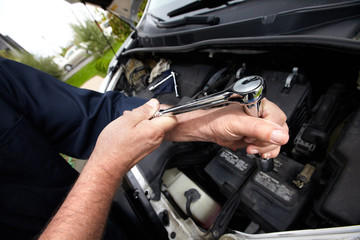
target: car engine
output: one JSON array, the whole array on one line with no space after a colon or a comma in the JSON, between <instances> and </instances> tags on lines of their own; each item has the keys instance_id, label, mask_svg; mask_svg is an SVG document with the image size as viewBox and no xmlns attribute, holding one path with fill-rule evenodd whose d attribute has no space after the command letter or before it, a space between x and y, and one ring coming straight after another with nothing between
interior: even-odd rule
<instances>
[{"instance_id":1,"label":"car engine","mask_svg":"<svg viewBox=\"0 0 360 240\"><path fill-rule=\"evenodd\" d=\"M267 89L266 98L278 105L286 113L290 139L287 144L282 147L279 156L275 158L273 170L266 172L260 171L255 156L247 154L244 149L228 149L212 143L195 142L183 143L164 142L159 148L139 163L137 168L149 185L152 193L145 191L142 198L133 192L140 190L134 181L134 176L129 176L123 185L133 203L156 225L169 226L169 210L153 211L148 203L155 203L165 197L174 211L185 221L192 221L202 233L210 232L215 239L232 230L251 234L258 233L354 225L360 224L360 183L359 179L360 165L360 92L359 64L348 52L339 49L332 51L321 48L283 46L271 48L239 48L223 46L219 47L173 53L169 52L130 52L123 64L124 72L114 89L130 95L145 98L157 97L161 103L172 105L180 104L218 92L233 84L237 79L256 74L264 79ZM161 62L167 64L167 68L154 77L151 75ZM169 231L170 238L174 238L177 231ZM172 84L166 84L166 76ZM131 61L133 65L138 67L128 67ZM136 81L130 81L135 75Z\"/></svg>"}]
</instances>

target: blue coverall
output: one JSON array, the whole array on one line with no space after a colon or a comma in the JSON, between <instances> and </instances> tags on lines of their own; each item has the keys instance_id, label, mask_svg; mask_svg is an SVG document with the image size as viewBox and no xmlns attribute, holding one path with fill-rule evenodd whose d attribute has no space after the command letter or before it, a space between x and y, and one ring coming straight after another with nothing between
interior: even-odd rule
<instances>
[{"instance_id":1,"label":"blue coverall","mask_svg":"<svg viewBox=\"0 0 360 240\"><path fill-rule=\"evenodd\" d=\"M63 153L76 158L85 159L90 155L100 132L108 123L122 114L124 110L130 110L145 103L145 99L129 98L117 92L100 93L73 87L44 73L19 63L2 58L0 58L0 196L0 239L30 239L39 234L49 220L55 213L78 176L78 172L71 167L58 153ZM115 238L111 236L111 230L107 230L108 239Z\"/></svg>"}]
</instances>

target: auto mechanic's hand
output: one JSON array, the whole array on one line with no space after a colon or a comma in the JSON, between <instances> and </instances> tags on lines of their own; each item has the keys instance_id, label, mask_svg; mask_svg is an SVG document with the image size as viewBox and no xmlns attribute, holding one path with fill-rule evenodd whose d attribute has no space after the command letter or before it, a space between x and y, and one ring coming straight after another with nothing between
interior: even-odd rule
<instances>
[{"instance_id":1,"label":"auto mechanic's hand","mask_svg":"<svg viewBox=\"0 0 360 240\"><path fill-rule=\"evenodd\" d=\"M65 200L55 215L42 233L39 239L101 239L112 202L119 187L122 178L130 168L148 154L159 146L166 132L176 125L176 117L169 117L150 119L159 108L159 103L156 99L152 99L142 106L126 113L106 126L100 134L97 140L94 150L76 182L67 196Z\"/></svg>"},{"instance_id":2,"label":"auto mechanic's hand","mask_svg":"<svg viewBox=\"0 0 360 240\"><path fill-rule=\"evenodd\" d=\"M288 133L288 127L286 123L286 116L275 104L266 99L262 99L263 109L263 114L262 118L257 118L249 116L244 112L242 106L235 104L220 108L216 108L208 110L200 110L178 115L178 125L167 134L166 138L173 141L210 141L226 147L234 149L247 147L247 152L251 154L259 153L264 157L271 158L276 157L279 153L281 145L285 145L289 138Z\"/></svg>"},{"instance_id":3,"label":"auto mechanic's hand","mask_svg":"<svg viewBox=\"0 0 360 240\"><path fill-rule=\"evenodd\" d=\"M156 99L152 99L142 106L131 111L125 111L123 115L106 126L98 137L96 145L89 161L93 158L96 159L96 164L111 174L120 179L130 168L160 145L164 137L165 133L175 126L177 122L176 118L174 117L151 118L159 108L159 103Z\"/></svg>"},{"instance_id":4,"label":"auto mechanic's hand","mask_svg":"<svg viewBox=\"0 0 360 240\"><path fill-rule=\"evenodd\" d=\"M269 139L270 136L270 141L263 140L250 137L245 137L243 142L249 143L247 148L247 152L253 154L258 152L261 153L262 157L267 158L272 158L276 157L279 153L281 145L286 144L289 138L288 131L289 130L286 121L286 116L284 112L273 103L266 99L262 99L263 109L263 114L262 119L270 121L277 124L283 128L281 129L274 128L274 132L270 130L271 134L267 136L265 134L265 138ZM266 131L265 129L262 130Z\"/></svg>"}]
</instances>

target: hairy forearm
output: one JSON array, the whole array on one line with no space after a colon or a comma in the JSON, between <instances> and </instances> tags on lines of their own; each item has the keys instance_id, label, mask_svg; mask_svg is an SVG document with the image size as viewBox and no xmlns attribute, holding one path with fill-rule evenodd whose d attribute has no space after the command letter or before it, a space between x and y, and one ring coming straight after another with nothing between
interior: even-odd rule
<instances>
[{"instance_id":1,"label":"hairy forearm","mask_svg":"<svg viewBox=\"0 0 360 240\"><path fill-rule=\"evenodd\" d=\"M74 186L64 202L39 239L101 239L112 201L123 177L135 164L158 147L161 143L166 132L173 128L176 123L176 119L167 117L154 119L150 119L158 109L159 105L158 100L151 100L135 110L125 112L124 115L114 120L104 128L97 139L97 142L92 154Z\"/></svg>"},{"instance_id":2,"label":"hairy forearm","mask_svg":"<svg viewBox=\"0 0 360 240\"><path fill-rule=\"evenodd\" d=\"M104 229L113 198L120 183L119 179L113 178L115 177L98 167L89 159L89 161L62 205L42 234L39 239L101 239Z\"/></svg>"}]
</instances>

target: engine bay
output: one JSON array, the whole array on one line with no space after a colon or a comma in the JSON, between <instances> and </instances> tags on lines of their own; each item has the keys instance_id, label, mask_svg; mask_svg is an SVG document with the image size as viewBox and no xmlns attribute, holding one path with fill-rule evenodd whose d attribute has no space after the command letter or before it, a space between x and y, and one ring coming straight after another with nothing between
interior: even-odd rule
<instances>
[{"instance_id":1,"label":"engine bay","mask_svg":"<svg viewBox=\"0 0 360 240\"><path fill-rule=\"evenodd\" d=\"M358 177L360 170L360 90L359 65L349 53L321 49L297 48L290 48L271 50L206 49L180 53L131 53L122 64L124 71L114 90L123 92L130 96L149 98L156 97L162 104L177 105L215 93L226 88L242 77L257 75L263 78L267 86L266 98L278 105L286 113L290 139L287 144L282 147L279 156L274 159L274 170L267 172L260 171L254 155L246 154L244 149L228 149L213 143L202 143L198 142L180 143L166 142L139 163L137 167L152 189L152 193L144 192L147 200L154 203L165 197L171 204L174 211L184 220L191 219L202 232L210 232L215 239L232 230L251 234L292 230L323 228L354 225L360 224L360 182ZM164 210L155 214L163 226L169 225L169 213ZM134 185L131 179L123 183L126 190L133 197ZM149 207L142 206L143 211L149 211ZM145 205L144 201L133 205ZM134 202L140 201L134 198Z\"/></svg>"}]
</instances>

